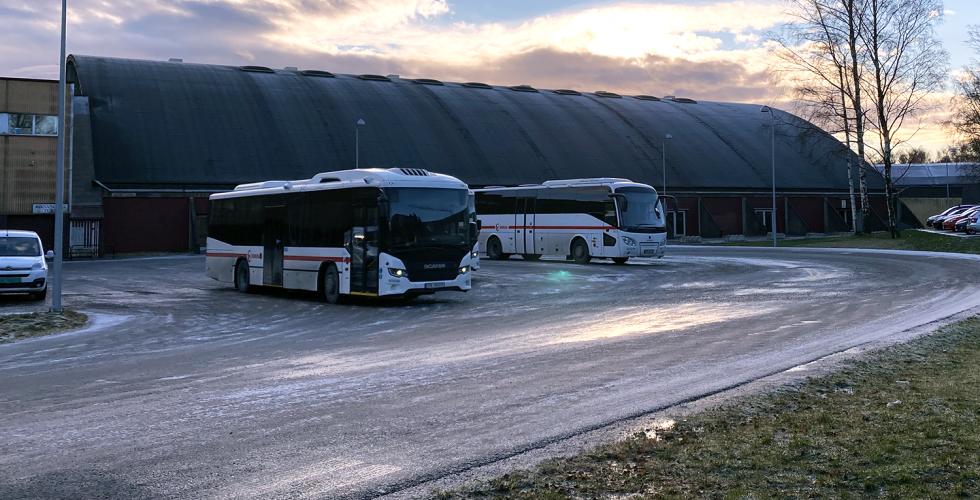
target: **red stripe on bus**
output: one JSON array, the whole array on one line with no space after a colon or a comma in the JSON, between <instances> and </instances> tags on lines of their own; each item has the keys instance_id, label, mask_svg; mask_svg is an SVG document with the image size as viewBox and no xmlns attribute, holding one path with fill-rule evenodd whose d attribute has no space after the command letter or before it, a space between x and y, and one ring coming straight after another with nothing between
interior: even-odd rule
<instances>
[{"instance_id":1,"label":"red stripe on bus","mask_svg":"<svg viewBox=\"0 0 980 500\"><path fill-rule=\"evenodd\" d=\"M289 255L284 257L285 260L310 261L328 261L344 263L350 263L350 258L343 257L323 256L305 256Z\"/></svg>"},{"instance_id":2,"label":"red stripe on bus","mask_svg":"<svg viewBox=\"0 0 980 500\"><path fill-rule=\"evenodd\" d=\"M504 229L574 229L583 229L581 230L596 229L601 230L618 229L613 226L500 226Z\"/></svg>"}]
</instances>

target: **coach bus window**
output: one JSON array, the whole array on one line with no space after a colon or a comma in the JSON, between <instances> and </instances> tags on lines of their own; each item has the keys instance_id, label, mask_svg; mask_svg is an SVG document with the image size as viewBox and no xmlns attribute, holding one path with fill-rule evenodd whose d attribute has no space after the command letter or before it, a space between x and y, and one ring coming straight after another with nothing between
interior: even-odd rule
<instances>
[{"instance_id":1,"label":"coach bus window","mask_svg":"<svg viewBox=\"0 0 980 500\"><path fill-rule=\"evenodd\" d=\"M464 190L455 190L420 188L394 188L385 190L389 201L389 219L390 229L387 243L392 248L418 246L465 246L469 240L468 193Z\"/></svg>"},{"instance_id":2,"label":"coach bus window","mask_svg":"<svg viewBox=\"0 0 980 500\"><path fill-rule=\"evenodd\" d=\"M610 225L616 225L615 206L609 196L609 190L605 187L558 187L538 190L536 210L537 214L559 214L586 213Z\"/></svg>"},{"instance_id":3,"label":"coach bus window","mask_svg":"<svg viewBox=\"0 0 980 500\"><path fill-rule=\"evenodd\" d=\"M616 190L616 195L621 196L623 201L619 202L620 222L620 228L629 231L634 231L652 228L659 228L663 226L663 222L658 203L657 193L652 189L641 187L627 187Z\"/></svg>"}]
</instances>

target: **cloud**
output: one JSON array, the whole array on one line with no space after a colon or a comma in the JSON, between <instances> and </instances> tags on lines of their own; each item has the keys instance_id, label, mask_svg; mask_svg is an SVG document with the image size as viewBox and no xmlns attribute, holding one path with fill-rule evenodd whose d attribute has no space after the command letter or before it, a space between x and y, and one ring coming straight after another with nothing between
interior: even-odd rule
<instances>
[{"instance_id":1,"label":"cloud","mask_svg":"<svg viewBox=\"0 0 980 500\"><path fill-rule=\"evenodd\" d=\"M781 3L761 0L709 0L705 3L614 3L572 8L512 22L468 22L455 20L450 0L71 0L69 16L69 53L164 60L177 56L189 62L228 64L252 63L275 67L294 66L352 73L390 73L455 81L481 81L500 84L526 83L542 88L575 88L581 90L605 90L629 94L677 95L699 99L764 103L791 108L788 89L778 86L770 73L773 60L763 34L787 20ZM0 75L57 78L59 10L42 7L36 0L4 0L0 10L0 25L5 26L7 43L0 45Z\"/></svg>"},{"instance_id":2,"label":"cloud","mask_svg":"<svg viewBox=\"0 0 980 500\"><path fill-rule=\"evenodd\" d=\"M454 68L436 65L423 61L408 67L412 74L432 76L447 80L474 80L505 84L531 84L543 88L573 88L587 91L606 90L629 94L677 95L703 99L717 99L722 96L729 100L768 100L776 96L769 95L768 74L764 72L754 72L735 62L717 61L697 61L653 55L629 59L584 53L565 52L554 49L538 49L497 59L494 64L477 67L466 66Z\"/></svg>"}]
</instances>

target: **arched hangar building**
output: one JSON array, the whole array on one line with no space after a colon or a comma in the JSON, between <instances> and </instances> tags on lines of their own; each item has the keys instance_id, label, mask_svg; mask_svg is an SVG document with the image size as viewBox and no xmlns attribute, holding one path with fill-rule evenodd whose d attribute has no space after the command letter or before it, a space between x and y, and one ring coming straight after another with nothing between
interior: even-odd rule
<instances>
[{"instance_id":1,"label":"arched hangar building","mask_svg":"<svg viewBox=\"0 0 980 500\"><path fill-rule=\"evenodd\" d=\"M771 204L771 122L775 122L775 142L778 232L792 234L847 230L849 213L845 148L832 136L787 112L764 113L758 105L695 101L681 98L619 95L607 92L586 92L401 78L395 75L341 75L318 70L278 69L119 59L75 55L67 61L74 119L71 192L72 244L99 244L116 252L182 250L199 246L206 232L207 194L242 183L272 179L302 179L323 171L353 168L357 134L360 166L424 168L457 176L472 186L532 184L551 179L585 177L624 177L662 188L666 172L666 194L677 197L670 216L676 235L716 236L765 234ZM884 214L881 196L874 197L874 212Z\"/></svg>"}]
</instances>

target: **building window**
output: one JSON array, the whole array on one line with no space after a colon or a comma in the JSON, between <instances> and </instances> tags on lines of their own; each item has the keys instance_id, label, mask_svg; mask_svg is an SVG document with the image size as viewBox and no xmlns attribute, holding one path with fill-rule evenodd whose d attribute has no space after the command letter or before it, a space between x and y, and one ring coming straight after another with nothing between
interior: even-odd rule
<instances>
[{"instance_id":1,"label":"building window","mask_svg":"<svg viewBox=\"0 0 980 500\"><path fill-rule=\"evenodd\" d=\"M56 116L48 115L41 115L18 113L0 113L0 134L13 135L27 135L56 136L58 133L58 122Z\"/></svg>"},{"instance_id":2,"label":"building window","mask_svg":"<svg viewBox=\"0 0 980 500\"><path fill-rule=\"evenodd\" d=\"M35 120L34 129L34 135L57 135L58 131L58 120L57 116L43 115L34 115Z\"/></svg>"}]
</instances>

